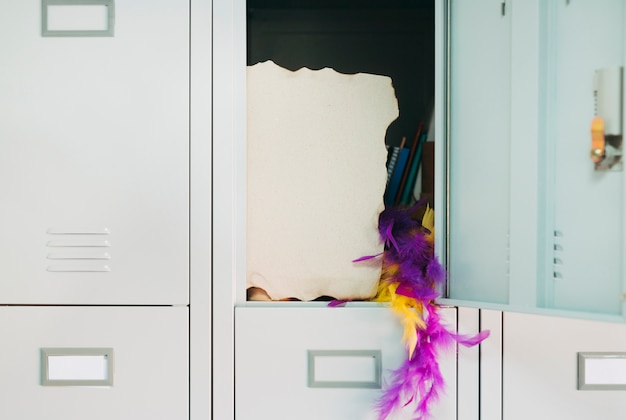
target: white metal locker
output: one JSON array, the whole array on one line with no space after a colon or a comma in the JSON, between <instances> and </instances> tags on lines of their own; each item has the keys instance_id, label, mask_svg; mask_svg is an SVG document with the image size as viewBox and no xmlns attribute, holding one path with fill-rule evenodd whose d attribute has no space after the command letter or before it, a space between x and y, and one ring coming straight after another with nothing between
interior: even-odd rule
<instances>
[{"instance_id":1,"label":"white metal locker","mask_svg":"<svg viewBox=\"0 0 626 420\"><path fill-rule=\"evenodd\" d=\"M0 267L0 303L91 304L182 304L188 302L189 101L189 0L143 0L103 2L114 8L113 36L42 36L42 0L27 0L4 5L0 18L0 40L3 60L0 66L0 112L2 119L0 126L0 252L3 258ZM66 17L49 22L52 28L82 27L83 9L97 6L61 6L49 4L49 20L60 13Z\"/></svg>"},{"instance_id":2,"label":"white metal locker","mask_svg":"<svg viewBox=\"0 0 626 420\"><path fill-rule=\"evenodd\" d=\"M361 383L374 382L373 366L358 361L358 351L380 351L379 366L382 371L381 384L389 384L391 372L403 363L407 355L401 343L402 329L399 321L388 308L368 305L344 308L282 306L268 307L239 307L235 308L236 324L236 379L235 411L237 420L255 420L260 418L318 420L376 419L375 402L383 395L380 387L368 388ZM445 394L433 407L432 415L438 419L456 420L456 351L452 348L440 353L440 368L446 381ZM309 351L348 352L339 359L346 361L335 367L331 374L323 363L310 360L307 356ZM440 311L445 322L452 331L456 330L456 308L445 308ZM311 386L309 380L323 378L329 387ZM394 418L403 419L413 418L409 409Z\"/></svg>"},{"instance_id":3,"label":"white metal locker","mask_svg":"<svg viewBox=\"0 0 626 420\"><path fill-rule=\"evenodd\" d=\"M188 419L189 408L188 331L188 309L183 307L6 307L0 307L0 335L4 338L0 350L1 369L0 384L0 417L15 419L129 419L138 420L167 419L179 420ZM100 348L109 348L108 363L113 363L112 376L110 385L45 385L41 371L44 367L41 354L43 349L55 349L62 353L72 349L79 353ZM86 370L79 356L70 356L62 368L60 361L52 363L47 378L66 381L80 376L85 380L101 377L95 369Z\"/></svg>"},{"instance_id":4,"label":"white metal locker","mask_svg":"<svg viewBox=\"0 0 626 420\"><path fill-rule=\"evenodd\" d=\"M213 257L213 313L216 320L213 326L213 358L220 363L214 363L213 416L243 420L261 418L327 418L331 419L374 418L372 407L379 393L373 390L351 389L316 389L307 387L307 350L322 347L329 350L370 349L374 346L382 348L385 372L400 365L405 354L398 325L389 308L366 302L363 307L328 308L322 303L254 303L245 301L246 221L246 91L245 87L246 53L246 1L213 1L213 73L214 83L213 135L215 160L213 170L216 175L213 185L214 252ZM447 394L435 408L437 418L456 419L456 358L453 352L441 359L447 385ZM446 309L446 318L454 328L456 309ZM444 2L436 1L437 15L441 21ZM443 45L443 34L437 42Z\"/></svg>"}]
</instances>

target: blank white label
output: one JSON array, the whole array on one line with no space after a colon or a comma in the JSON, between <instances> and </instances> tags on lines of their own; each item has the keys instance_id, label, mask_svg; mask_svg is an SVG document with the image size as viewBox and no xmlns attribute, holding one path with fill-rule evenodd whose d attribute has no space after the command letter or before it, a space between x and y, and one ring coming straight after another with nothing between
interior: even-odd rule
<instances>
[{"instance_id":1,"label":"blank white label","mask_svg":"<svg viewBox=\"0 0 626 420\"><path fill-rule=\"evenodd\" d=\"M377 381L377 374L376 359L371 356L315 356L315 369L314 376L316 381L327 382L373 382Z\"/></svg>"},{"instance_id":2,"label":"blank white label","mask_svg":"<svg viewBox=\"0 0 626 420\"><path fill-rule=\"evenodd\" d=\"M589 385L626 385L626 358L612 358L587 358L585 362L585 383Z\"/></svg>"},{"instance_id":3,"label":"blank white label","mask_svg":"<svg viewBox=\"0 0 626 420\"><path fill-rule=\"evenodd\" d=\"M48 355L48 369L47 376L49 380L66 380L70 381L77 380L106 380L108 375L108 355Z\"/></svg>"},{"instance_id":4,"label":"blank white label","mask_svg":"<svg viewBox=\"0 0 626 420\"><path fill-rule=\"evenodd\" d=\"M108 30L108 7L105 5L48 5L47 12L47 27L49 31L73 31L77 30L100 31Z\"/></svg>"}]
</instances>

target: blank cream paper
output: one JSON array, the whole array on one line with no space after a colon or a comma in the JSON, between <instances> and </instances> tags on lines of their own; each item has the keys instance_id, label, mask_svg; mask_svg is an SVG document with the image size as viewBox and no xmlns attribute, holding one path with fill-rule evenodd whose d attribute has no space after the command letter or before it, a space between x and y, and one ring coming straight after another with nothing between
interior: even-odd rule
<instances>
[{"instance_id":1,"label":"blank cream paper","mask_svg":"<svg viewBox=\"0 0 626 420\"><path fill-rule=\"evenodd\" d=\"M360 73L352 75L342 74L328 68L315 71L305 68L292 72L267 61L247 68L247 84L247 287L262 287L272 300L295 298L306 301L322 296L331 296L337 299L366 299L375 295L381 269L380 259L356 263L351 261L363 256L377 254L383 251L377 228L379 213L384 209L383 198L386 182L386 161L385 134L388 127L399 115L395 93L390 77Z\"/></svg>"}]
</instances>

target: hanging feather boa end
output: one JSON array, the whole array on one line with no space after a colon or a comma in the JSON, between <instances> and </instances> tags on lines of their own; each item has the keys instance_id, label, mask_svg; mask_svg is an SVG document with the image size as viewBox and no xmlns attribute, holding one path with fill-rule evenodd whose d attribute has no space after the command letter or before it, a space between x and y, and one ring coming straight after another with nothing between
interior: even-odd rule
<instances>
[{"instance_id":1,"label":"hanging feather boa end","mask_svg":"<svg viewBox=\"0 0 626 420\"><path fill-rule=\"evenodd\" d=\"M378 292L375 301L388 302L391 309L398 317L403 327L402 342L407 351L407 358L401 367L393 371L376 406L380 420L390 419L394 414L411 410L415 419L430 419L432 406L443 395L445 384L438 363L441 352L453 349L458 344L470 347L480 343L489 336L489 331L483 331L474 336L465 336L449 330L441 319L435 299L439 297L445 283L445 271L434 254L434 211L422 202L408 208L392 208L384 210L379 216L379 233L386 250L380 255L362 257L354 262L377 258L382 258L383 267ZM340 306L337 301L333 306Z\"/></svg>"}]
</instances>

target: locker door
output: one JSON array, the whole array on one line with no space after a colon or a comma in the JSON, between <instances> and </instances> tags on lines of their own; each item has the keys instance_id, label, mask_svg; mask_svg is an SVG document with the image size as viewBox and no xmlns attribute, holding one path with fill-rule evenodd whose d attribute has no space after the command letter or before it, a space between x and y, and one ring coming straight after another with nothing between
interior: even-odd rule
<instances>
[{"instance_id":1,"label":"locker door","mask_svg":"<svg viewBox=\"0 0 626 420\"><path fill-rule=\"evenodd\" d=\"M450 240L449 270L451 298L505 303L508 299L507 270L508 250L510 177L509 172L510 139L511 81L511 12L503 13L500 2L482 1L451 1L450 116L450 199L449 206Z\"/></svg>"},{"instance_id":2,"label":"locker door","mask_svg":"<svg viewBox=\"0 0 626 420\"><path fill-rule=\"evenodd\" d=\"M254 420L262 418L315 420L319 419L336 420L354 419L371 420L378 418L375 403L384 394L381 388L391 384L392 371L401 366L407 355L401 343L402 327L389 308L372 306L340 308L288 307L235 307L236 325L235 373L236 415L237 420ZM456 419L456 354L453 348L440 353L439 364L445 383L445 394L431 407L434 418L445 420ZM442 308L441 313L448 327L456 331L456 308ZM406 410L396 413L394 418L402 419L414 418L410 403ZM359 352L380 352L376 358L368 363L363 360L371 356ZM374 364L380 369L380 381L375 381Z\"/></svg>"},{"instance_id":3,"label":"locker door","mask_svg":"<svg viewBox=\"0 0 626 420\"><path fill-rule=\"evenodd\" d=\"M577 390L578 364L577 352L619 353L626 347L626 326L618 323L602 323L596 321L506 312L503 321L503 395L502 418L509 420L537 419L544 420L557 418L580 419L601 418L607 420L621 420L626 406L622 390ZM604 371L604 378L610 372ZM614 372L622 371L618 367Z\"/></svg>"},{"instance_id":4,"label":"locker door","mask_svg":"<svg viewBox=\"0 0 626 420\"><path fill-rule=\"evenodd\" d=\"M3 341L0 351L0 419L63 419L67 420L90 419L97 420L124 419L143 420L164 419L181 420L189 417L189 385L188 308L182 307L34 307L0 306L0 331ZM106 362L96 355L106 353Z\"/></svg>"},{"instance_id":5,"label":"locker door","mask_svg":"<svg viewBox=\"0 0 626 420\"><path fill-rule=\"evenodd\" d=\"M624 65L624 2L615 0L587 1L566 4L558 1L553 6L551 26L553 47L558 53L551 56L553 60L551 113L546 154L553 159L551 178L554 182L553 190L547 192L553 199L553 207L547 211L553 213L554 233L554 277L547 287L548 306L564 309L570 309L619 315L623 313L621 301L624 253L624 172L619 166L606 170L596 170L590 156L591 145L590 126L595 113L594 82L595 71L607 67Z\"/></svg>"},{"instance_id":6,"label":"locker door","mask_svg":"<svg viewBox=\"0 0 626 420\"><path fill-rule=\"evenodd\" d=\"M0 303L91 304L163 304L188 302L188 161L189 157L188 108L189 0L119 0L104 6L48 6L49 29L91 29L93 15L114 7L114 17L102 15L113 28L113 36L42 36L42 0L29 0L5 4L0 15L0 113L2 120L0 127L0 250Z\"/></svg>"}]
</instances>

